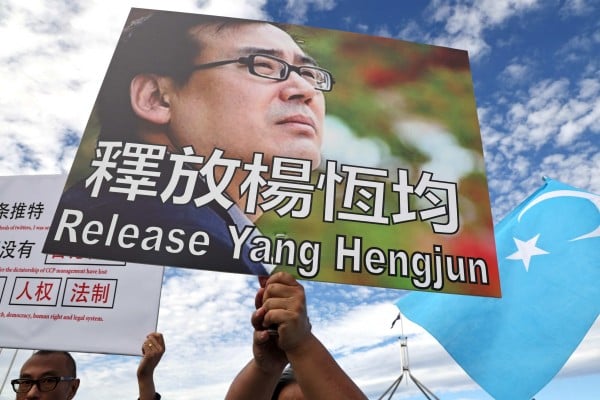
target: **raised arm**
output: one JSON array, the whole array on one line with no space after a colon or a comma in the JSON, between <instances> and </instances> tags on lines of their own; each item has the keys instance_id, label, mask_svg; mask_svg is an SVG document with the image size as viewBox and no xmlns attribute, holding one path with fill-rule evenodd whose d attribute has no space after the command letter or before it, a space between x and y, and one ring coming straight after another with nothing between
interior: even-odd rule
<instances>
[{"instance_id":1,"label":"raised arm","mask_svg":"<svg viewBox=\"0 0 600 400\"><path fill-rule=\"evenodd\" d=\"M139 392L139 400L160 400L161 396L156 391L154 381L154 371L166 349L164 339L162 333L153 332L147 336L142 346L142 350L143 356L138 366L137 373Z\"/></svg>"},{"instance_id":2,"label":"raised arm","mask_svg":"<svg viewBox=\"0 0 600 400\"><path fill-rule=\"evenodd\" d=\"M252 314L252 323L255 329L253 347L254 357L238 374L230 387L226 400L252 399L257 400L270 400L284 367L288 362L293 369L296 381L305 399L348 400L365 400L366 396L361 391L341 368L323 345L311 332L311 326L307 314L304 289L291 274L278 272L267 279L260 279L261 286L257 293L255 301L257 310Z\"/></svg>"},{"instance_id":3,"label":"raised arm","mask_svg":"<svg viewBox=\"0 0 600 400\"><path fill-rule=\"evenodd\" d=\"M263 325L263 314L256 311L252 314L251 321L254 328L253 339L253 358L242 369L234 379L226 395L225 400L245 400L249 399L258 400L270 400L278 380L287 362L285 354L282 350L278 348L277 343L271 336L268 331ZM258 290L255 297L255 306L258 310L262 305L264 289L267 277L259 277L260 288Z\"/></svg>"},{"instance_id":4,"label":"raised arm","mask_svg":"<svg viewBox=\"0 0 600 400\"><path fill-rule=\"evenodd\" d=\"M260 315L264 313L263 326L277 325L278 336L275 338L279 348L285 352L286 357L293 369L297 381L303 394L306 399L351 400L358 399L363 400L368 399L357 386L341 368L321 342L313 335L307 314L304 287L289 274L283 273L277 273L270 277L266 284L266 289L263 296L263 305L255 312Z\"/></svg>"}]
</instances>

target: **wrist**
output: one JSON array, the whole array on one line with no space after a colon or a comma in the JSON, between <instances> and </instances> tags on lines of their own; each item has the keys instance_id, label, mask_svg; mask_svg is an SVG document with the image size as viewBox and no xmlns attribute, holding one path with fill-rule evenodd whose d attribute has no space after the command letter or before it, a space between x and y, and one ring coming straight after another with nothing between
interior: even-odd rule
<instances>
[{"instance_id":1,"label":"wrist","mask_svg":"<svg viewBox=\"0 0 600 400\"><path fill-rule=\"evenodd\" d=\"M254 357L252 360L252 365L255 370L262 375L266 377L269 377L274 375L278 376L283 370L287 364L287 360L275 361L265 362L261 362Z\"/></svg>"},{"instance_id":2,"label":"wrist","mask_svg":"<svg viewBox=\"0 0 600 400\"><path fill-rule=\"evenodd\" d=\"M153 374L153 372L152 371L138 370L137 373L137 378L140 379L147 379L152 378Z\"/></svg>"},{"instance_id":3,"label":"wrist","mask_svg":"<svg viewBox=\"0 0 600 400\"><path fill-rule=\"evenodd\" d=\"M318 339L310 331L307 336L303 340L299 341L296 345L289 348L285 351L288 360L292 363L300 358L307 357L311 357L311 354L313 354L315 348L322 346Z\"/></svg>"}]
</instances>

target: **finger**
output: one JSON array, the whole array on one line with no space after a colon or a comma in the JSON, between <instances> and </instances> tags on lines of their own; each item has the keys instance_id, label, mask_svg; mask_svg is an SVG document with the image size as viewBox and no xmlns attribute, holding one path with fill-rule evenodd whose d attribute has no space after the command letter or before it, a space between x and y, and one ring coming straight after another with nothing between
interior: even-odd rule
<instances>
[{"instance_id":1,"label":"finger","mask_svg":"<svg viewBox=\"0 0 600 400\"><path fill-rule=\"evenodd\" d=\"M269 278L269 276L258 276L258 279L260 287L265 287L266 283Z\"/></svg>"},{"instance_id":2,"label":"finger","mask_svg":"<svg viewBox=\"0 0 600 400\"><path fill-rule=\"evenodd\" d=\"M143 346L144 354L150 354L150 352L152 352L155 347L155 346L151 341L147 339L144 343Z\"/></svg>"},{"instance_id":3,"label":"finger","mask_svg":"<svg viewBox=\"0 0 600 400\"><path fill-rule=\"evenodd\" d=\"M267 299L272 298L280 298L289 297L293 295L293 290L287 285L279 283L269 283L263 291L262 296L262 304L264 304Z\"/></svg>"},{"instance_id":4,"label":"finger","mask_svg":"<svg viewBox=\"0 0 600 400\"><path fill-rule=\"evenodd\" d=\"M294 286L299 284L297 281L290 273L281 271L269 276L269 277L265 285L266 286L267 286L272 283L281 283L287 285Z\"/></svg>"},{"instance_id":5,"label":"finger","mask_svg":"<svg viewBox=\"0 0 600 400\"><path fill-rule=\"evenodd\" d=\"M154 347L151 342L145 341L142 346L142 354L145 356L149 356L152 354Z\"/></svg>"},{"instance_id":6,"label":"finger","mask_svg":"<svg viewBox=\"0 0 600 400\"><path fill-rule=\"evenodd\" d=\"M275 311L288 311L298 319L307 318L307 310L303 292L298 292L290 297L279 297L269 298L262 304L264 305L260 308L264 310L264 316L262 322L263 326L273 323L269 314Z\"/></svg>"},{"instance_id":7,"label":"finger","mask_svg":"<svg viewBox=\"0 0 600 400\"><path fill-rule=\"evenodd\" d=\"M162 334L158 332L154 332L148 335L149 340L150 339L154 346L156 346L161 349L165 349L166 348L164 338Z\"/></svg>"},{"instance_id":8,"label":"finger","mask_svg":"<svg viewBox=\"0 0 600 400\"><path fill-rule=\"evenodd\" d=\"M266 300L261 308L263 309L265 314L272 310L276 310L280 309L285 310L298 310L302 309L302 303L293 298L287 297L273 297L275 298L270 298Z\"/></svg>"},{"instance_id":9,"label":"finger","mask_svg":"<svg viewBox=\"0 0 600 400\"><path fill-rule=\"evenodd\" d=\"M164 351L164 347L162 343L161 342L160 337L156 335L151 334L147 336L147 337L143 347L145 347L147 351L151 352L152 353L158 353L162 354Z\"/></svg>"},{"instance_id":10,"label":"finger","mask_svg":"<svg viewBox=\"0 0 600 400\"><path fill-rule=\"evenodd\" d=\"M284 324L288 324L291 323L295 325L301 318L299 314L295 312L283 309L276 309L267 312L264 318L262 323L263 329L270 328Z\"/></svg>"},{"instance_id":11,"label":"finger","mask_svg":"<svg viewBox=\"0 0 600 400\"><path fill-rule=\"evenodd\" d=\"M263 302L264 293L265 289L261 287L262 288L259 288L255 296L255 308L257 309L261 307Z\"/></svg>"},{"instance_id":12,"label":"finger","mask_svg":"<svg viewBox=\"0 0 600 400\"><path fill-rule=\"evenodd\" d=\"M295 302L301 304L305 303L305 296L303 287L299 285L293 286L288 285L279 283L272 283L267 286L263 295L262 301L263 307L267 300L274 299L290 299Z\"/></svg>"},{"instance_id":13,"label":"finger","mask_svg":"<svg viewBox=\"0 0 600 400\"><path fill-rule=\"evenodd\" d=\"M255 330L260 330L264 329L263 325L263 321L265 314L267 310L261 307L254 312L251 317L251 323Z\"/></svg>"},{"instance_id":14,"label":"finger","mask_svg":"<svg viewBox=\"0 0 600 400\"><path fill-rule=\"evenodd\" d=\"M261 303L264 303L265 300L271 297L287 297L292 295L294 292L289 290L294 286L297 286L297 283L293 277L288 273L283 272L279 272L270 276L267 281L264 287L262 294Z\"/></svg>"},{"instance_id":15,"label":"finger","mask_svg":"<svg viewBox=\"0 0 600 400\"><path fill-rule=\"evenodd\" d=\"M156 339L152 336L148 336L146 341L148 346L152 348L153 347L157 347L158 344Z\"/></svg>"},{"instance_id":16,"label":"finger","mask_svg":"<svg viewBox=\"0 0 600 400\"><path fill-rule=\"evenodd\" d=\"M259 331L258 330L254 332L253 337L254 343L257 345L262 345L268 342L270 337L269 333L265 330Z\"/></svg>"},{"instance_id":17,"label":"finger","mask_svg":"<svg viewBox=\"0 0 600 400\"><path fill-rule=\"evenodd\" d=\"M148 340L149 339L152 338L159 342L163 341L163 336L161 333L157 332L153 332L147 335Z\"/></svg>"}]
</instances>

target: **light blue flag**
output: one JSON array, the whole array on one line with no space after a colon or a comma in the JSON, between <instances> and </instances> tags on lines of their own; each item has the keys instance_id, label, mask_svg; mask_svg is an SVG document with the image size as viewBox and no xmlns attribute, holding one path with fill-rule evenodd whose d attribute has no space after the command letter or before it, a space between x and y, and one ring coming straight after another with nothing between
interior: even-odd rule
<instances>
[{"instance_id":1,"label":"light blue flag","mask_svg":"<svg viewBox=\"0 0 600 400\"><path fill-rule=\"evenodd\" d=\"M431 333L458 363L485 391L498 400L530 399L556 375L576 348L600 313L600 196L545 178L545 185L514 210L495 227L496 242L502 291L502 299L423 292L412 292L395 303L404 315Z\"/></svg>"}]
</instances>

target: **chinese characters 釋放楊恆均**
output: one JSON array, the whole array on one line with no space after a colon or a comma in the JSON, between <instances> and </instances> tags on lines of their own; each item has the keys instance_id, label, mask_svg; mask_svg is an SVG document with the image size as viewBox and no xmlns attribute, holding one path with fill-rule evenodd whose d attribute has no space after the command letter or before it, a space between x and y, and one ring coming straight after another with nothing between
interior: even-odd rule
<instances>
[{"instance_id":1,"label":"chinese characters \u91cb\u653e\u694a\u6046\u5747","mask_svg":"<svg viewBox=\"0 0 600 400\"><path fill-rule=\"evenodd\" d=\"M270 170L270 177L267 181L263 176L269 172L269 166L263 163L263 154L255 152L252 163L243 163L239 160L223 157L223 150L215 149L207 160L195 153L190 146L183 148L183 154L168 154L166 146L116 141L99 141L96 150L96 157L91 164L95 170L86 180L86 187L90 188L90 196L97 198L103 185L107 185L110 192L123 194L128 201L135 201L137 196L159 196L163 202L170 201L174 204L186 204L192 201L198 208L214 200L225 210L232 206L233 201L224 194L237 168L241 168L248 173L239 188L241 194L247 197L244 212L254 213L259 206L262 211L275 210L279 216L288 215L293 218L306 218L311 211L312 194L318 189L324 192L323 222L332 222L339 220L387 225L419 220L426 221L445 216L445 222L431 221L432 229L437 234L454 234L459 228L457 184L433 179L433 173L423 170L416 185L410 185L408 181L409 170L398 168L396 181L391 184L391 191L396 193L398 205L396 212L388 216L384 215L386 184L384 180L390 177L387 169L346 165L333 161L327 161L324 172L320 172L315 183L311 183L311 160L274 157ZM410 209L409 196L416 196L429 203L431 207L416 211ZM158 188L156 180L161 174L166 160L169 164L170 178L164 188ZM336 185L345 183L342 205L343 211L336 211L335 199ZM202 179L211 190L193 199L195 181ZM184 193L173 193L180 180L185 180ZM223 170L218 181L214 172L216 168ZM264 201L258 205L259 195Z\"/></svg>"}]
</instances>

